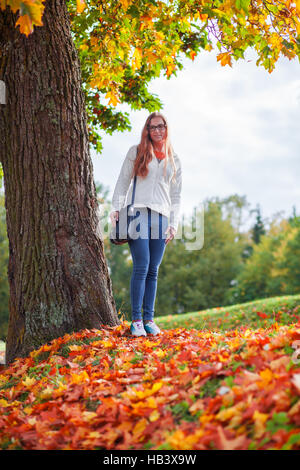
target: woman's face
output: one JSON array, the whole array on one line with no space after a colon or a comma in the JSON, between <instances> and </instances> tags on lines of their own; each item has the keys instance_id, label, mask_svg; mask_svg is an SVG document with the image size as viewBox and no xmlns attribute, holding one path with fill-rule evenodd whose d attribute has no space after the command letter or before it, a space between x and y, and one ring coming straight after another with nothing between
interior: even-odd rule
<instances>
[{"instance_id":1,"label":"woman's face","mask_svg":"<svg viewBox=\"0 0 300 470\"><path fill-rule=\"evenodd\" d=\"M166 135L166 127L164 121L161 117L155 117L151 119L149 127L149 133L153 143L161 143L165 141Z\"/></svg>"}]
</instances>

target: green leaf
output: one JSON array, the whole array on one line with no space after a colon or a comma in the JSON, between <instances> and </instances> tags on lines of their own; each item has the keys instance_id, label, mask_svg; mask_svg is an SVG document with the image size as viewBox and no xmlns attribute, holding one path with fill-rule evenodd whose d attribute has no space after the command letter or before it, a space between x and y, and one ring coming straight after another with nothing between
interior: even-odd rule
<instances>
[{"instance_id":1,"label":"green leaf","mask_svg":"<svg viewBox=\"0 0 300 470\"><path fill-rule=\"evenodd\" d=\"M292 434L289 438L288 440L284 445L281 450L290 450L292 448L293 444L299 444L300 442L300 433L296 433L298 434Z\"/></svg>"},{"instance_id":2,"label":"green leaf","mask_svg":"<svg viewBox=\"0 0 300 470\"><path fill-rule=\"evenodd\" d=\"M293 426L288 424L289 419L286 413L287 412L280 412L278 413L274 413L271 420L268 420L266 424L266 429L272 433L270 434L275 434L278 430L283 429L287 430L288 431L293 428Z\"/></svg>"},{"instance_id":3,"label":"green leaf","mask_svg":"<svg viewBox=\"0 0 300 470\"><path fill-rule=\"evenodd\" d=\"M140 16L140 11L138 7L134 5L131 5L127 11L127 13L128 13L134 18L139 18Z\"/></svg>"},{"instance_id":4,"label":"green leaf","mask_svg":"<svg viewBox=\"0 0 300 470\"><path fill-rule=\"evenodd\" d=\"M235 7L239 10L243 9L248 15L249 13L249 8L250 0L236 0Z\"/></svg>"}]
</instances>

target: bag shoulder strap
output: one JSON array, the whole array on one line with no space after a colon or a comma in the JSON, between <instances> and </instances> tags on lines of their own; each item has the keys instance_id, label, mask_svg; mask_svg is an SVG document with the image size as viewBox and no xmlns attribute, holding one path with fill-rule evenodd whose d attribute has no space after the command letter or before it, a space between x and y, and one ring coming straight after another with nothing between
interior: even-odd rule
<instances>
[{"instance_id":1,"label":"bag shoulder strap","mask_svg":"<svg viewBox=\"0 0 300 470\"><path fill-rule=\"evenodd\" d=\"M133 206L134 202L135 195L136 183L136 178L137 178L135 174L133 185L132 199L131 203Z\"/></svg>"}]
</instances>

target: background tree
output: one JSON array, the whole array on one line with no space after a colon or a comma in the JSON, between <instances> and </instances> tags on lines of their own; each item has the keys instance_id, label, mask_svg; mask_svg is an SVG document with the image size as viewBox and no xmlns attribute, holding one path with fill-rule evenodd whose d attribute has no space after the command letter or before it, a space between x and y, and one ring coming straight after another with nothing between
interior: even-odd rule
<instances>
[{"instance_id":1,"label":"background tree","mask_svg":"<svg viewBox=\"0 0 300 470\"><path fill-rule=\"evenodd\" d=\"M89 143L101 151L101 146L97 125L108 132L131 128L127 115L115 109L117 103L127 102L134 109L158 109L161 104L158 98L147 91L147 83L164 72L168 78L181 68L182 55L194 59L201 49L218 49L217 60L223 65L232 65L232 60L243 59L245 50L252 46L258 54L257 63L271 72L280 55L291 59L299 55L299 3L240 0L212 1L175 0L166 2L151 0L122 0L116 1L84 0L0 0L0 79L6 83L8 98L0 113L0 131L3 138L0 154L4 175L9 253L10 316L6 354L7 362L54 338L70 331L107 324L116 325L118 321L103 245L99 231L98 204L89 153Z\"/></svg>"},{"instance_id":2,"label":"background tree","mask_svg":"<svg viewBox=\"0 0 300 470\"><path fill-rule=\"evenodd\" d=\"M299 261L300 257L300 217L288 220L286 231L281 238L281 242L280 249L276 255L275 267L271 273L271 279L274 278L280 280L280 287L279 292L285 294L296 294L300 292L300 265Z\"/></svg>"},{"instance_id":3,"label":"background tree","mask_svg":"<svg viewBox=\"0 0 300 470\"><path fill-rule=\"evenodd\" d=\"M247 241L232 223L235 217L233 207L229 210L227 203L232 204L232 198L222 200L216 197L204 200L204 244L201 250L195 250L187 251L185 247L186 239L184 229L182 239L175 239L166 251L160 269L160 279L158 287L157 310L158 314L175 313L180 313L184 311L194 311L222 305L229 302L226 295L228 290L242 267L242 252ZM237 213L241 209L237 204ZM189 225L193 225L193 216Z\"/></svg>"},{"instance_id":4,"label":"background tree","mask_svg":"<svg viewBox=\"0 0 300 470\"><path fill-rule=\"evenodd\" d=\"M300 227L291 225L286 219L274 219L271 223L269 228L261 238L260 243L253 246L253 252L251 257L247 259L237 279L236 285L230 289L228 295L232 295L236 302L243 302L271 296L290 294L297 294L300 290L300 281L298 263L298 256L300 248Z\"/></svg>"},{"instance_id":5,"label":"background tree","mask_svg":"<svg viewBox=\"0 0 300 470\"><path fill-rule=\"evenodd\" d=\"M261 236L265 234L265 229L263 220L262 220L260 208L259 203L256 208L251 212L256 212L256 220L254 225L251 231L253 243L257 244L260 242Z\"/></svg>"}]
</instances>

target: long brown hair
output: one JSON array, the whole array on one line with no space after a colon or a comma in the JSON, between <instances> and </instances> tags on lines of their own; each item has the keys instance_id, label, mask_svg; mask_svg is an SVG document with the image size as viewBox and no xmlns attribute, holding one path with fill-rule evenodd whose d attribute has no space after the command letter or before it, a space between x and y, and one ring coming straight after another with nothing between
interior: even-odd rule
<instances>
[{"instance_id":1,"label":"long brown hair","mask_svg":"<svg viewBox=\"0 0 300 470\"><path fill-rule=\"evenodd\" d=\"M166 127L165 151L166 155L164 159L164 174L166 177L166 169L168 161L171 161L174 171L172 178L173 181L176 174L176 168L174 160L174 152L170 140L170 134L168 124L166 119L164 115L159 112L152 112L148 117L143 128L141 136L141 140L137 148L137 154L134 165L133 170L133 175L141 176L142 177L146 177L149 171L148 166L152 158L156 158L154 152L153 144L150 136L150 132L149 128L151 120L156 117L161 117Z\"/></svg>"}]
</instances>

